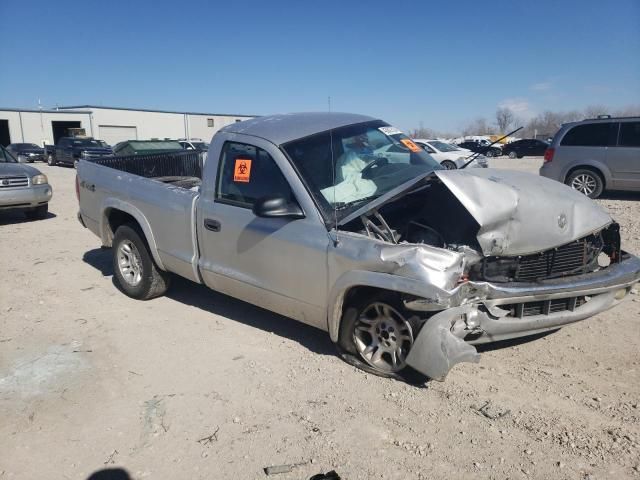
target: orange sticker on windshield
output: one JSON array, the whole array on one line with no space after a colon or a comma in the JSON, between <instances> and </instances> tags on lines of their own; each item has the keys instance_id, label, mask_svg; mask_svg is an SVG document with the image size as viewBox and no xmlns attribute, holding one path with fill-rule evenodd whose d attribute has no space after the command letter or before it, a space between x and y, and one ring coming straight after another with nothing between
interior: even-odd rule
<instances>
[{"instance_id":1,"label":"orange sticker on windshield","mask_svg":"<svg viewBox=\"0 0 640 480\"><path fill-rule=\"evenodd\" d=\"M250 178L251 166L252 160L248 159L243 159L239 158L235 160L234 173L234 182L241 182L246 183L250 182Z\"/></svg>"},{"instance_id":2,"label":"orange sticker on windshield","mask_svg":"<svg viewBox=\"0 0 640 480\"><path fill-rule=\"evenodd\" d=\"M421 151L421 148L417 145L411 140L407 138L399 140L412 152L416 152L416 153Z\"/></svg>"}]
</instances>

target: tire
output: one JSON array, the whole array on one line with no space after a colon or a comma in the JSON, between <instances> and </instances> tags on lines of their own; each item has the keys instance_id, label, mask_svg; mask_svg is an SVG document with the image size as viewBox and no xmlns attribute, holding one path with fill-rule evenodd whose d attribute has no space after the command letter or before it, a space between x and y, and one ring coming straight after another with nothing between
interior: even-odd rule
<instances>
[{"instance_id":1,"label":"tire","mask_svg":"<svg viewBox=\"0 0 640 480\"><path fill-rule=\"evenodd\" d=\"M170 281L170 275L166 272L160 270L151 256L144 236L136 224L126 224L118 227L114 236L112 251L114 277L116 284L126 295L139 300L148 300L162 295L167 291Z\"/></svg>"},{"instance_id":2,"label":"tire","mask_svg":"<svg viewBox=\"0 0 640 480\"><path fill-rule=\"evenodd\" d=\"M449 160L445 160L441 162L441 166L448 170L453 170L457 169L457 165L452 161Z\"/></svg>"},{"instance_id":3,"label":"tire","mask_svg":"<svg viewBox=\"0 0 640 480\"><path fill-rule=\"evenodd\" d=\"M47 156L47 164L50 166L55 166L57 163L53 154L49 153Z\"/></svg>"},{"instance_id":4,"label":"tire","mask_svg":"<svg viewBox=\"0 0 640 480\"><path fill-rule=\"evenodd\" d=\"M510 159L516 159L517 157L517 155L515 151L510 151L508 155Z\"/></svg>"},{"instance_id":5,"label":"tire","mask_svg":"<svg viewBox=\"0 0 640 480\"><path fill-rule=\"evenodd\" d=\"M356 296L354 300L345 305L341 322L338 343L342 358L349 363L369 373L388 378L393 378L415 384L423 384L429 378L406 365L406 357L419 330L418 318L403 308L398 295L391 292L378 291L372 294Z\"/></svg>"},{"instance_id":6,"label":"tire","mask_svg":"<svg viewBox=\"0 0 640 480\"><path fill-rule=\"evenodd\" d=\"M33 210L29 210L25 212L26 217L33 220L41 220L46 218L48 214L48 203L34 208Z\"/></svg>"},{"instance_id":7,"label":"tire","mask_svg":"<svg viewBox=\"0 0 640 480\"><path fill-rule=\"evenodd\" d=\"M490 158L494 157L494 152L490 150L487 150L485 154L484 155L489 158Z\"/></svg>"},{"instance_id":8,"label":"tire","mask_svg":"<svg viewBox=\"0 0 640 480\"><path fill-rule=\"evenodd\" d=\"M579 168L570 173L565 182L569 186L593 199L598 198L604 190L604 181L601 175L593 170L585 168Z\"/></svg>"}]
</instances>

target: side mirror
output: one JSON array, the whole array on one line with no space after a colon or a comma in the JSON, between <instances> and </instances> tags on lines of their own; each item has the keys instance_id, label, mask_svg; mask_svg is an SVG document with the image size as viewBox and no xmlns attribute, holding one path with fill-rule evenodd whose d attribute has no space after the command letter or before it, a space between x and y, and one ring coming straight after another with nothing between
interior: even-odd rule
<instances>
[{"instance_id":1,"label":"side mirror","mask_svg":"<svg viewBox=\"0 0 640 480\"><path fill-rule=\"evenodd\" d=\"M266 218L285 218L298 219L306 217L297 203L288 201L288 200L281 196L266 196L255 201L252 210L255 216Z\"/></svg>"}]
</instances>

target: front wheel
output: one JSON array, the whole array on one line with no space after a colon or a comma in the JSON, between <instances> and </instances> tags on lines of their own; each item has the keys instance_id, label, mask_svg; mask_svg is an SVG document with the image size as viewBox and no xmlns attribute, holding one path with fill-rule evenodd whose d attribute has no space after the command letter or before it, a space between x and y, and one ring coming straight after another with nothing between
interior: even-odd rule
<instances>
[{"instance_id":1,"label":"front wheel","mask_svg":"<svg viewBox=\"0 0 640 480\"><path fill-rule=\"evenodd\" d=\"M449 160L445 160L441 162L441 166L448 170L453 170L457 169L457 167L455 163Z\"/></svg>"},{"instance_id":2,"label":"front wheel","mask_svg":"<svg viewBox=\"0 0 640 480\"><path fill-rule=\"evenodd\" d=\"M494 152L490 150L488 150L485 154L485 156L490 158L493 157L494 157Z\"/></svg>"},{"instance_id":3,"label":"front wheel","mask_svg":"<svg viewBox=\"0 0 640 480\"><path fill-rule=\"evenodd\" d=\"M418 325L416 317L411 317L401 304L397 296L391 293L379 292L355 300L346 306L341 323L338 343L343 352L343 357L352 364L366 371L380 376L396 378L415 383L424 383L428 378L406 365L406 359L417 335Z\"/></svg>"},{"instance_id":4,"label":"front wheel","mask_svg":"<svg viewBox=\"0 0 640 480\"><path fill-rule=\"evenodd\" d=\"M568 176L565 183L576 190L593 199L598 198L602 193L604 189L604 183L601 176L592 170L584 169L577 169Z\"/></svg>"},{"instance_id":5,"label":"front wheel","mask_svg":"<svg viewBox=\"0 0 640 480\"><path fill-rule=\"evenodd\" d=\"M56 161L53 155L54 154L49 153L47 156L47 164L50 166L54 166L56 165Z\"/></svg>"},{"instance_id":6,"label":"front wheel","mask_svg":"<svg viewBox=\"0 0 640 480\"><path fill-rule=\"evenodd\" d=\"M516 159L517 157L517 155L515 151L510 151L508 155L510 159Z\"/></svg>"},{"instance_id":7,"label":"front wheel","mask_svg":"<svg viewBox=\"0 0 640 480\"><path fill-rule=\"evenodd\" d=\"M113 242L113 262L114 276L118 287L127 295L135 299L146 300L163 295L169 287L170 277L168 273L159 269L151 256L146 242L143 235L135 224L127 224L119 227L115 234Z\"/></svg>"}]
</instances>

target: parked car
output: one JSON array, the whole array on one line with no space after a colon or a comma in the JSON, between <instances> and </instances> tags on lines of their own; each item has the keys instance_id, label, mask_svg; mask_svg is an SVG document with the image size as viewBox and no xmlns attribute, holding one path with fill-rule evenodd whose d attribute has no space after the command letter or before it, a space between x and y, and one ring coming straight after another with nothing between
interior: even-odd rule
<instances>
[{"instance_id":1,"label":"parked car","mask_svg":"<svg viewBox=\"0 0 640 480\"><path fill-rule=\"evenodd\" d=\"M157 156L152 163L117 157L79 162L77 178L81 223L101 238L102 245L112 248L115 283L131 298L148 299L165 294L174 273L211 288L327 331L346 360L366 370L383 376L444 379L451 366L461 361L478 361L474 345L544 332L590 317L617 304L640 279L640 259L621 250L619 227L603 209L583 195L559 183L523 172L490 169L446 170L403 133L378 119L346 113L308 113L260 117L224 127L214 135L204 168L187 152ZM394 145L393 155L372 153Z\"/></svg>"},{"instance_id":2,"label":"parked car","mask_svg":"<svg viewBox=\"0 0 640 480\"><path fill-rule=\"evenodd\" d=\"M549 145L548 143L537 139L521 139L507 144L502 147L502 153L512 159L521 158L524 156L543 156Z\"/></svg>"},{"instance_id":3,"label":"parked car","mask_svg":"<svg viewBox=\"0 0 640 480\"><path fill-rule=\"evenodd\" d=\"M114 154L111 148L106 148L97 140L91 137L61 137L55 147L53 156L48 156L48 164L52 166L59 164L64 164L76 166L76 163L82 158L86 159L97 158Z\"/></svg>"},{"instance_id":4,"label":"parked car","mask_svg":"<svg viewBox=\"0 0 640 480\"><path fill-rule=\"evenodd\" d=\"M606 190L617 190L640 191L640 117L626 117L620 118L591 119L563 125L554 137L552 143L545 153L543 165L540 170L540 175L565 183L591 198L597 198Z\"/></svg>"},{"instance_id":5,"label":"parked car","mask_svg":"<svg viewBox=\"0 0 640 480\"><path fill-rule=\"evenodd\" d=\"M467 149L473 152L480 153L488 157L498 157L502 155L502 150L498 145L489 146L489 143L480 142L476 141L465 141L458 144L459 147Z\"/></svg>"},{"instance_id":6,"label":"parked car","mask_svg":"<svg viewBox=\"0 0 640 480\"><path fill-rule=\"evenodd\" d=\"M31 166L19 163L15 157L8 151L0 145L0 210L22 210L28 218L39 219L46 218L48 211L48 203L52 197L53 190L46 176L37 169Z\"/></svg>"},{"instance_id":7,"label":"parked car","mask_svg":"<svg viewBox=\"0 0 640 480\"><path fill-rule=\"evenodd\" d=\"M185 150L194 150L200 153L208 151L209 145L205 142L199 139L179 139L178 142Z\"/></svg>"},{"instance_id":8,"label":"parked car","mask_svg":"<svg viewBox=\"0 0 640 480\"><path fill-rule=\"evenodd\" d=\"M446 169L457 169L462 167L468 163L474 154L473 152L445 142L437 140L425 139L414 139L414 142L424 148L426 152ZM488 168L488 161L485 156L478 154L466 168Z\"/></svg>"},{"instance_id":9,"label":"parked car","mask_svg":"<svg viewBox=\"0 0 640 480\"><path fill-rule=\"evenodd\" d=\"M37 160L41 161L45 161L46 158L44 149L33 143L12 143L5 148L22 163L26 162L31 163Z\"/></svg>"},{"instance_id":10,"label":"parked car","mask_svg":"<svg viewBox=\"0 0 640 480\"><path fill-rule=\"evenodd\" d=\"M157 154L161 153L182 151L183 147L178 142L170 140L129 140L116 144L113 148L114 154L122 156L125 155L142 155Z\"/></svg>"}]
</instances>

